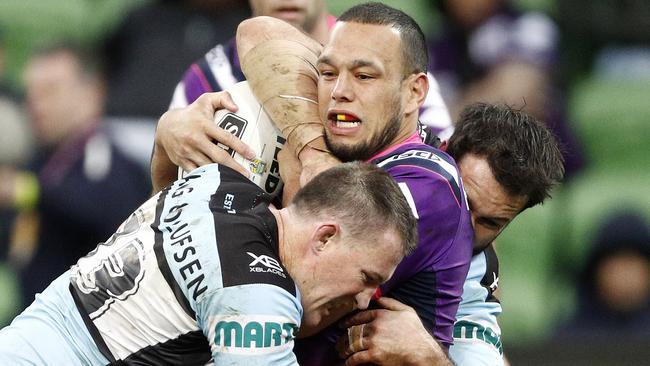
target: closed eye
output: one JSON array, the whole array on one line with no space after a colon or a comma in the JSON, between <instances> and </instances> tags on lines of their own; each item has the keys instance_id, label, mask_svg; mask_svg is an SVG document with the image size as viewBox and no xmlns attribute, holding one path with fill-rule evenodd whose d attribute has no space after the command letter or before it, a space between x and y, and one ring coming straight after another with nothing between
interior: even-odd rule
<instances>
[{"instance_id":1,"label":"closed eye","mask_svg":"<svg viewBox=\"0 0 650 366\"><path fill-rule=\"evenodd\" d=\"M382 277L377 274L369 273L365 271L362 271L362 278L364 283L368 285L377 286L378 286L385 282L385 281Z\"/></svg>"},{"instance_id":2,"label":"closed eye","mask_svg":"<svg viewBox=\"0 0 650 366\"><path fill-rule=\"evenodd\" d=\"M501 223L489 218L478 218L476 221L477 224L487 227L491 229L497 229L501 228L502 224Z\"/></svg>"},{"instance_id":3,"label":"closed eye","mask_svg":"<svg viewBox=\"0 0 650 366\"><path fill-rule=\"evenodd\" d=\"M336 75L333 71L329 70L320 70L319 72L319 76L324 78L325 79L330 80L335 78L336 76Z\"/></svg>"}]
</instances>

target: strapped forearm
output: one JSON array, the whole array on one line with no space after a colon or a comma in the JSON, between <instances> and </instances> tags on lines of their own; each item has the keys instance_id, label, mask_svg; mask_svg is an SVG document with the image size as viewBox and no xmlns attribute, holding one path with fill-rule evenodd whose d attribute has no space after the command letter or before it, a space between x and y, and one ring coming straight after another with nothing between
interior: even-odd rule
<instances>
[{"instance_id":1,"label":"strapped forearm","mask_svg":"<svg viewBox=\"0 0 650 366\"><path fill-rule=\"evenodd\" d=\"M244 22L238 30L237 40L242 69L256 97L295 150L297 156L304 147L324 135L323 125L318 115L317 92L318 72L315 65L322 46L288 24L273 18L261 17Z\"/></svg>"}]
</instances>

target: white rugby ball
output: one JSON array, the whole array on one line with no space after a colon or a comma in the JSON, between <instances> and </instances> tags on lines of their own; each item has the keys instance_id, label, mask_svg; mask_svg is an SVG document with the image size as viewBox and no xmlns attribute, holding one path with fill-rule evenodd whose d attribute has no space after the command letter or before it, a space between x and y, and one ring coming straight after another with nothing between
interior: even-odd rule
<instances>
[{"instance_id":1,"label":"white rugby ball","mask_svg":"<svg viewBox=\"0 0 650 366\"><path fill-rule=\"evenodd\" d=\"M280 190L282 185L280 178L277 157L278 152L282 149L286 140L279 129L277 129L271 119L251 91L247 81L238 83L227 89L238 108L237 112L233 113L225 109L220 110L215 113L214 122L220 127L236 136L256 152L256 158L250 161L219 142L218 145L228 151L235 160L251 172L251 180L270 194ZM184 176L185 172L181 170L180 177Z\"/></svg>"}]
</instances>

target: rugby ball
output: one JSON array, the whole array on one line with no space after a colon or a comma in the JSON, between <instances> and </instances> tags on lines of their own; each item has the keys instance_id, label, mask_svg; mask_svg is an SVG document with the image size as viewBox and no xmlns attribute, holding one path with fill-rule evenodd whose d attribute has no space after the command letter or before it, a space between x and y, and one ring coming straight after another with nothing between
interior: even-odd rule
<instances>
[{"instance_id":1,"label":"rugby ball","mask_svg":"<svg viewBox=\"0 0 650 366\"><path fill-rule=\"evenodd\" d=\"M277 157L278 152L282 149L286 140L280 130L276 128L273 122L255 97L250 88L248 82L244 81L238 83L227 89L238 108L237 112L233 113L225 109L220 110L215 113L214 122L220 127L236 136L256 152L256 158L252 160L247 159L221 143L216 143L227 151L235 160L251 172L250 179L268 193L274 193L280 191L282 184L280 178ZM186 173L181 171L181 177Z\"/></svg>"}]
</instances>

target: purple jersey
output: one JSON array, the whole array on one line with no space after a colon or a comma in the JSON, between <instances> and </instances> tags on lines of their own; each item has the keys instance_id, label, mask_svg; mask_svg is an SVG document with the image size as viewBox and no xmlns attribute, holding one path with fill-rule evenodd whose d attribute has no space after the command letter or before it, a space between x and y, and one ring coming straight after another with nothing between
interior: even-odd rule
<instances>
[{"instance_id":1,"label":"purple jersey","mask_svg":"<svg viewBox=\"0 0 650 366\"><path fill-rule=\"evenodd\" d=\"M417 310L426 327L433 332L436 338L447 345L452 343L451 335L456 312L462 293L462 285L467 274L472 254L473 232L468 208L459 172L453 159L443 152L424 144L415 136L404 143L396 146L374 157L371 161L389 172L399 184L407 198L417 211L419 243L415 252L402 261L389 281L381 287L382 293L396 298Z\"/></svg>"},{"instance_id":2,"label":"purple jersey","mask_svg":"<svg viewBox=\"0 0 650 366\"><path fill-rule=\"evenodd\" d=\"M380 287L382 294L396 299L414 308L429 331L445 346L451 346L453 326L461 295L464 281L467 275L472 254L473 232L470 216L459 172L453 159L444 152L422 143L416 134L407 140L384 151L372 158L371 162L383 168L393 176L404 193L418 219L419 242L416 251L402 261L389 281ZM296 353L301 365L329 365L340 362L333 347L342 331L334 326L315 336L297 341Z\"/></svg>"}]
</instances>

